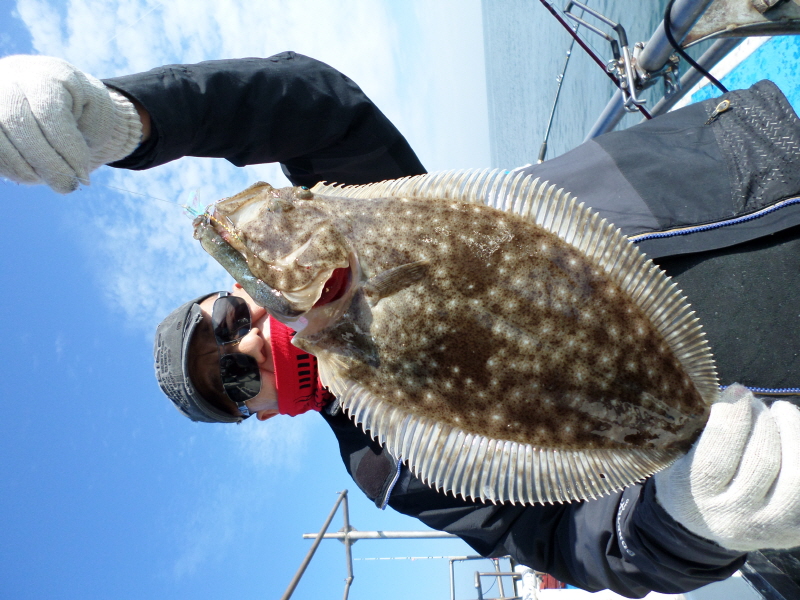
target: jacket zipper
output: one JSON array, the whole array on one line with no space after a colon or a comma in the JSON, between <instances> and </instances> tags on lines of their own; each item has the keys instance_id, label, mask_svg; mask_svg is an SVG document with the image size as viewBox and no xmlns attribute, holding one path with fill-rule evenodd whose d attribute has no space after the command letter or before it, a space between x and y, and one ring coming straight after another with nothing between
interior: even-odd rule
<instances>
[{"instance_id":1,"label":"jacket zipper","mask_svg":"<svg viewBox=\"0 0 800 600\"><path fill-rule=\"evenodd\" d=\"M781 201L773 205L750 214L735 218L704 225L678 228L667 231L640 234L627 237L632 243L638 243L646 240L672 237L697 233L734 225L754 220L769 214L787 206L800 203L800 197L796 197Z\"/></svg>"}]
</instances>

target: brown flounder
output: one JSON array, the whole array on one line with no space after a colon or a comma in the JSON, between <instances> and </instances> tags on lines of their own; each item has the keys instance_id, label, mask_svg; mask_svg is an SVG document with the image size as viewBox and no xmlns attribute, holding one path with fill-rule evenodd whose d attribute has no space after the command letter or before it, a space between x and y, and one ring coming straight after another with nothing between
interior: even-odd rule
<instances>
[{"instance_id":1,"label":"brown flounder","mask_svg":"<svg viewBox=\"0 0 800 600\"><path fill-rule=\"evenodd\" d=\"M476 499L530 503L592 498L633 483L666 466L690 447L704 424L718 388L713 359L696 318L668 278L610 225L553 186L513 174L478 171L430 175L357 187L273 188L263 182L215 205L211 219L197 227L211 227L246 260L246 268L282 305L265 304L275 317L297 330L293 343L318 357L322 381L336 395L347 412L430 485Z\"/></svg>"}]
</instances>

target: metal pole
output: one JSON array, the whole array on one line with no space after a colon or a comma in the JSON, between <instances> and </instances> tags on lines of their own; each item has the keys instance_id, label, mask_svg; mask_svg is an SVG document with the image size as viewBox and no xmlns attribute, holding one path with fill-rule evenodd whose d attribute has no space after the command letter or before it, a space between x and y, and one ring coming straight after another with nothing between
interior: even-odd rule
<instances>
[{"instance_id":1,"label":"metal pole","mask_svg":"<svg viewBox=\"0 0 800 600\"><path fill-rule=\"evenodd\" d=\"M450 600L455 600L455 596L454 573L454 560L451 559L449 562L450 586Z\"/></svg>"},{"instance_id":2,"label":"metal pole","mask_svg":"<svg viewBox=\"0 0 800 600\"><path fill-rule=\"evenodd\" d=\"M425 539L456 538L457 536L445 532L437 531L363 531L353 530L348 532L325 533L322 537L324 539L337 539L342 541L349 539L354 541L364 539ZM303 539L309 539L318 537L321 534L303 534Z\"/></svg>"},{"instance_id":3,"label":"metal pole","mask_svg":"<svg viewBox=\"0 0 800 600\"><path fill-rule=\"evenodd\" d=\"M546 155L549 136L563 83L575 41L575 39L573 38L567 51L564 65L558 79L557 89L549 117L543 142L540 149L537 161L537 165L543 162Z\"/></svg>"},{"instance_id":4,"label":"metal pole","mask_svg":"<svg viewBox=\"0 0 800 600\"><path fill-rule=\"evenodd\" d=\"M493 559L493 561L496 573L497 573L496 580L498 584L498 588L501 598L505 598L505 595L499 562L499 559Z\"/></svg>"},{"instance_id":5,"label":"metal pole","mask_svg":"<svg viewBox=\"0 0 800 600\"><path fill-rule=\"evenodd\" d=\"M665 35L663 19L638 57L637 70L649 72L656 72L664 66L674 50ZM674 36L677 41L681 41L713 0L676 0L671 12L672 26ZM587 135L586 140L591 139L601 134L612 130L619 122L625 113L621 91L617 90Z\"/></svg>"},{"instance_id":6,"label":"metal pole","mask_svg":"<svg viewBox=\"0 0 800 600\"><path fill-rule=\"evenodd\" d=\"M353 570L353 565L351 548L353 541L349 538L344 539L347 568L347 577L345 581L343 600L347 600L348 598L350 588L354 579ZM346 494L343 500L343 519L344 525L343 529L345 533L349 533L351 529L349 518L349 506Z\"/></svg>"},{"instance_id":7,"label":"metal pole","mask_svg":"<svg viewBox=\"0 0 800 600\"><path fill-rule=\"evenodd\" d=\"M476 589L477 595L477 599L479 600L483 600L483 596L480 576L479 572L475 572L475 581L474 585Z\"/></svg>"},{"instance_id":8,"label":"metal pole","mask_svg":"<svg viewBox=\"0 0 800 600\"><path fill-rule=\"evenodd\" d=\"M638 66L642 71L655 72L662 68L674 51L665 34L663 20L656 29L639 56ZM670 14L674 38L679 42L687 35L691 28L702 15L713 0L676 0L676 1Z\"/></svg>"},{"instance_id":9,"label":"metal pole","mask_svg":"<svg viewBox=\"0 0 800 600\"><path fill-rule=\"evenodd\" d=\"M345 488L339 495L332 509L305 558L301 564L289 585L280 600L289 600L315 553L340 504L347 495L347 491Z\"/></svg>"}]
</instances>

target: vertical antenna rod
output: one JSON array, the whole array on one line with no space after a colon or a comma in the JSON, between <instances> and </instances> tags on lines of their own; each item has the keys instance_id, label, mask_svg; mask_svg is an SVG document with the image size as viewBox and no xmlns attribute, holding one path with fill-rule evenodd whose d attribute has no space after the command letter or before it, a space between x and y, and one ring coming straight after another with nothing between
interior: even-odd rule
<instances>
[{"instance_id":1,"label":"vertical antenna rod","mask_svg":"<svg viewBox=\"0 0 800 600\"><path fill-rule=\"evenodd\" d=\"M345 488L339 495L337 500L332 509L305 558L298 569L289 585L280 600L289 600L303 575L308 565L313 557L339 506L346 497L348 492Z\"/></svg>"}]
</instances>

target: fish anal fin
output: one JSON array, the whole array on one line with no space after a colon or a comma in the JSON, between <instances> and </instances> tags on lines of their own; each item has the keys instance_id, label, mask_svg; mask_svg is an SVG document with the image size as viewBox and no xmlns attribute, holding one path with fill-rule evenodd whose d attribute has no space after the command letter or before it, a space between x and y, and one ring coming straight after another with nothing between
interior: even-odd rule
<instances>
[{"instance_id":1,"label":"fish anal fin","mask_svg":"<svg viewBox=\"0 0 800 600\"><path fill-rule=\"evenodd\" d=\"M620 490L646 478L669 465L680 456L682 452L647 449L573 450L540 447L481 436L411 412L405 408L388 403L379 395L350 379L336 360L325 357L320 362L321 380L337 397L347 415L381 444L394 456L401 458L416 476L430 487L464 498L483 502L502 503L508 502L525 505L562 503L595 499Z\"/></svg>"},{"instance_id":2,"label":"fish anal fin","mask_svg":"<svg viewBox=\"0 0 800 600\"><path fill-rule=\"evenodd\" d=\"M369 279L363 287L364 293L368 300L370 306L375 306L379 301L400 291L421 280L426 274L430 263L426 259L401 265L383 272Z\"/></svg>"}]
</instances>

